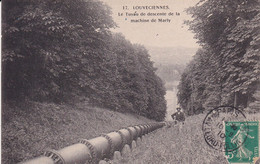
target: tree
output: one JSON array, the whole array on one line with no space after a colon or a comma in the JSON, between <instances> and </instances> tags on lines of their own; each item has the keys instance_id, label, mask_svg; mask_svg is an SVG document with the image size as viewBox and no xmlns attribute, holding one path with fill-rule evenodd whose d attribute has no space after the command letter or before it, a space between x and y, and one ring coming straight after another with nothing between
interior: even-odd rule
<instances>
[{"instance_id":1,"label":"tree","mask_svg":"<svg viewBox=\"0 0 260 164\"><path fill-rule=\"evenodd\" d=\"M214 64L214 67L210 67L204 74L204 79L211 79L213 86L207 81L207 91L212 86L211 88L217 88L218 92L214 94L209 94L207 100L204 102L209 102L210 97L217 104L223 105L226 104L238 106L240 105L247 106L251 99L259 82L259 45L259 19L259 14L260 4L258 0L246 1L248 0L230 1L226 0L222 1L212 0L201 0L197 5L188 9L188 13L192 14L193 20L187 22L193 32L195 32L197 38L202 47L210 57L211 62L209 64ZM197 64L200 62L193 61Z\"/></svg>"},{"instance_id":2,"label":"tree","mask_svg":"<svg viewBox=\"0 0 260 164\"><path fill-rule=\"evenodd\" d=\"M86 64L98 59L98 53L104 48L99 45L104 45L105 39L109 34L109 28L113 27L114 23L110 15L110 9L98 1L90 1L77 0L72 2L67 0L55 0L43 1L39 0L33 1L27 0L25 1L11 0L3 2L3 78L3 82L5 97L24 97L24 95L37 99L59 99L63 99L71 93L71 90L79 90L82 86L81 80L85 75L90 73L91 68ZM99 61L95 61L97 65L102 60L100 57ZM91 90L90 86L87 90Z\"/></svg>"},{"instance_id":3,"label":"tree","mask_svg":"<svg viewBox=\"0 0 260 164\"><path fill-rule=\"evenodd\" d=\"M120 34L114 34L112 39L110 43L111 52L115 53L116 63L116 68L115 72L116 76L115 88L116 96L119 99L120 109L125 111L132 112L157 120L163 120L165 116L166 110L166 103L164 97L166 93L162 82L159 77L155 73L156 69L154 67L147 50L143 46L139 45L133 45L128 41Z\"/></svg>"},{"instance_id":4,"label":"tree","mask_svg":"<svg viewBox=\"0 0 260 164\"><path fill-rule=\"evenodd\" d=\"M164 97L165 92L161 81L155 74L155 70L146 49L141 46L132 44L119 34L112 34L110 29L116 26L111 16L110 8L99 1L93 0L77 0L73 1L67 0L37 0L33 1L29 0L10 0L3 3L3 56L2 60L3 64L3 91L5 99L16 99L20 100L25 97L38 101L65 102L70 102L84 96L90 104L97 106L110 108L118 111L136 113L158 120L162 120L165 114L166 108Z\"/></svg>"}]
</instances>

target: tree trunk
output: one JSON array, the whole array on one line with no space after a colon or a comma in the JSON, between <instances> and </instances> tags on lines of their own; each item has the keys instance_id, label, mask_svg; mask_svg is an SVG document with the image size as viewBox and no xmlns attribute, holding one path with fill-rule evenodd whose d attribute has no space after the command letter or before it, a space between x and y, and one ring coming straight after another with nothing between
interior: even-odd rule
<instances>
[{"instance_id":1,"label":"tree trunk","mask_svg":"<svg viewBox=\"0 0 260 164\"><path fill-rule=\"evenodd\" d=\"M250 101L250 97L249 93L247 93L247 97L246 108L249 106Z\"/></svg>"},{"instance_id":2,"label":"tree trunk","mask_svg":"<svg viewBox=\"0 0 260 164\"><path fill-rule=\"evenodd\" d=\"M238 92L235 92L234 99L234 107L238 107L238 100L237 102L238 96Z\"/></svg>"}]
</instances>

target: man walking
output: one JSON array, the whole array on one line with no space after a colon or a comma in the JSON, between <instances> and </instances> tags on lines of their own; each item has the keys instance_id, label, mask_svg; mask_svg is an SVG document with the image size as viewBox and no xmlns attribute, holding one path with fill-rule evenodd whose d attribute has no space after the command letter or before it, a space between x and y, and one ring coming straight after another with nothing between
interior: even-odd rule
<instances>
[{"instance_id":1,"label":"man walking","mask_svg":"<svg viewBox=\"0 0 260 164\"><path fill-rule=\"evenodd\" d=\"M184 113L180 110L182 109L178 107L177 109L176 107L177 112L175 112L175 113L171 115L174 121L175 126L177 124L178 129L177 127L177 133L181 132L179 131L182 130L182 126L184 125L185 117ZM179 126L178 124L179 122Z\"/></svg>"},{"instance_id":2,"label":"man walking","mask_svg":"<svg viewBox=\"0 0 260 164\"><path fill-rule=\"evenodd\" d=\"M175 122L176 123L180 122L180 123L184 124L185 118L185 116L183 112L182 112L180 107L176 108L176 110L178 111L171 115L172 117Z\"/></svg>"}]
</instances>

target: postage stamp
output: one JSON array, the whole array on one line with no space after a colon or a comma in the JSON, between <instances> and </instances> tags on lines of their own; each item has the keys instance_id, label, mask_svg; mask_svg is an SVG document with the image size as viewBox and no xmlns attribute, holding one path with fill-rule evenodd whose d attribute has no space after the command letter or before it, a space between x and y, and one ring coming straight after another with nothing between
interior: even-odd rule
<instances>
[{"instance_id":1,"label":"postage stamp","mask_svg":"<svg viewBox=\"0 0 260 164\"><path fill-rule=\"evenodd\" d=\"M259 159L259 121L241 121L243 122L235 121L226 121L225 124L225 155L227 158L229 163L235 164L236 163L244 163L251 164L256 163L258 157Z\"/></svg>"},{"instance_id":2,"label":"postage stamp","mask_svg":"<svg viewBox=\"0 0 260 164\"><path fill-rule=\"evenodd\" d=\"M234 131L229 130L228 132L225 132L225 122L228 121L239 121L246 120L246 118L242 111L241 111L234 107L228 106L220 106L210 111L206 116L203 122L202 127L204 138L207 144L212 148L216 150L224 152L233 151L237 149L244 144L245 141L247 136L242 139L235 145L230 145L227 149L226 142L226 135L230 136L234 135L235 131L233 130ZM246 130L248 127L246 124L244 127Z\"/></svg>"},{"instance_id":3,"label":"postage stamp","mask_svg":"<svg viewBox=\"0 0 260 164\"><path fill-rule=\"evenodd\" d=\"M260 164L260 157L255 157L253 158L254 162L252 163L256 164Z\"/></svg>"}]
</instances>

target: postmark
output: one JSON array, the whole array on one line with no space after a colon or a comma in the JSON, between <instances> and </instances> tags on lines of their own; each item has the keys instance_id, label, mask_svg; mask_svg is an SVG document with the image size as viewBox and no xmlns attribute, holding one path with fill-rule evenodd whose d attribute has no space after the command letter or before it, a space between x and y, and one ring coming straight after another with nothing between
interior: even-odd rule
<instances>
[{"instance_id":1,"label":"postmark","mask_svg":"<svg viewBox=\"0 0 260 164\"><path fill-rule=\"evenodd\" d=\"M245 137L234 145L228 146L226 144L226 136L230 136L231 137L235 134L235 130L232 129L227 132L225 130L225 122L232 121L241 121L246 120L246 118L242 111L234 107L230 106L219 106L210 111L206 116L203 122L202 127L203 135L206 143L212 148L219 151L227 152L231 152L237 149L243 145L247 138L248 137ZM247 123L246 125L245 123L244 128L244 129L248 129ZM236 129L234 124L233 128Z\"/></svg>"},{"instance_id":2,"label":"postmark","mask_svg":"<svg viewBox=\"0 0 260 164\"><path fill-rule=\"evenodd\" d=\"M248 121L244 122L234 121L227 121L229 122L225 122L225 132L226 136L225 141L226 149L232 149L232 147L238 147L238 148L232 151L226 151L225 154L229 163L249 163L247 164L255 163L259 163L259 160L255 160L253 159L259 158L259 121ZM228 135L231 131L232 135ZM240 143L243 142L243 144Z\"/></svg>"}]
</instances>

